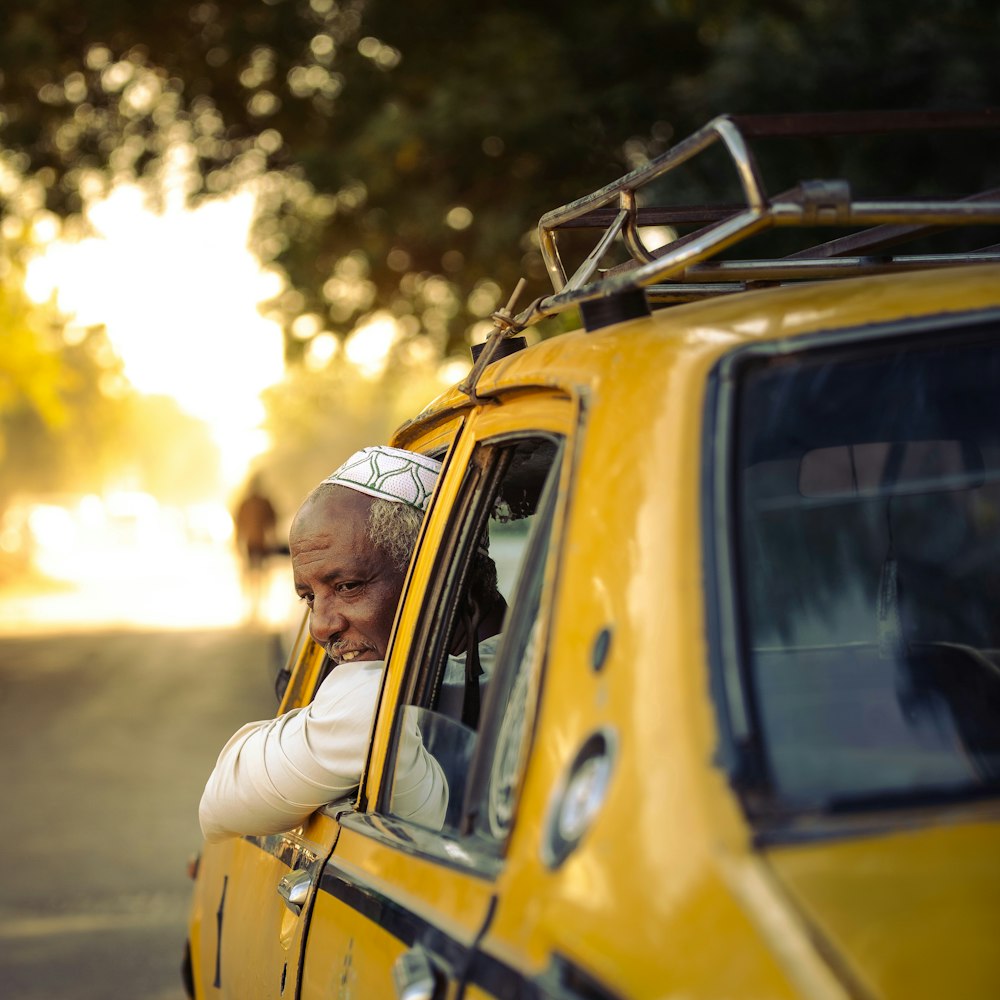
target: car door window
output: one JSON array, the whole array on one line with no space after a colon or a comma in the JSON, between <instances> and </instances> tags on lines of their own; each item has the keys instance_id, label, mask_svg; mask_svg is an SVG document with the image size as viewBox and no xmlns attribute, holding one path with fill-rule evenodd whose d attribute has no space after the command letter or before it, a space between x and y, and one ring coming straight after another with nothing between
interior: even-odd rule
<instances>
[{"instance_id":1,"label":"car door window","mask_svg":"<svg viewBox=\"0 0 1000 1000\"><path fill-rule=\"evenodd\" d=\"M555 436L533 436L481 443L468 469L430 594L422 639L415 647L419 663L396 717L392 791L383 809L398 818L408 818L400 808L399 784L407 779L418 743L429 752L447 786L447 805L439 826L449 836L475 838L486 852L499 853L512 825L519 776L531 727L531 712L541 664L540 617L543 574L548 548L561 443ZM474 612L495 583L507 608L496 635L473 634Z\"/></svg>"}]
</instances>

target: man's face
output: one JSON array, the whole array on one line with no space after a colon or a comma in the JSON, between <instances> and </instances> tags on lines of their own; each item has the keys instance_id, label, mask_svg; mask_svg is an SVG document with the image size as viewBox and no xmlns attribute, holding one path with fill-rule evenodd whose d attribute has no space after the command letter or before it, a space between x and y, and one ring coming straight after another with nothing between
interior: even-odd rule
<instances>
[{"instance_id":1,"label":"man's face","mask_svg":"<svg viewBox=\"0 0 1000 1000\"><path fill-rule=\"evenodd\" d=\"M366 528L372 498L344 487L335 487L305 503L294 519L289 538L291 559L296 590L310 608L310 632L336 662L384 659L397 604L402 590L403 576L381 550L372 546L367 537Z\"/></svg>"}]
</instances>

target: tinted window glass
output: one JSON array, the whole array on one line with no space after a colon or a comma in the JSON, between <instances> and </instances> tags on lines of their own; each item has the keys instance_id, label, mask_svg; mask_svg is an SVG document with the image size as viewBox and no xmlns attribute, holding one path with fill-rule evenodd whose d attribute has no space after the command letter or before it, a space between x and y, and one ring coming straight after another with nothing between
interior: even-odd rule
<instances>
[{"instance_id":1,"label":"tinted window glass","mask_svg":"<svg viewBox=\"0 0 1000 1000\"><path fill-rule=\"evenodd\" d=\"M866 356L824 353L764 361L748 369L740 386L737 463L738 543L749 703L760 746L762 783L786 806L829 804L982 788L1000 781L1000 349L996 341L956 342L871 349Z\"/></svg>"},{"instance_id":2,"label":"tinted window glass","mask_svg":"<svg viewBox=\"0 0 1000 1000\"><path fill-rule=\"evenodd\" d=\"M390 812L401 815L395 796L406 769L405 752L416 733L447 786L447 806L440 829L452 835L475 835L487 850L499 850L510 831L540 668L539 616L542 602L542 585L559 467L560 443L554 439L534 437L481 445L474 456L449 536L459 541L440 568L439 590L429 595L428 614L435 624L427 629L429 639L414 686L413 703L401 709L398 731L400 735ZM487 635L480 629L477 642L469 630L477 592L483 592L484 556L488 557L487 577L494 571L504 610Z\"/></svg>"}]
</instances>

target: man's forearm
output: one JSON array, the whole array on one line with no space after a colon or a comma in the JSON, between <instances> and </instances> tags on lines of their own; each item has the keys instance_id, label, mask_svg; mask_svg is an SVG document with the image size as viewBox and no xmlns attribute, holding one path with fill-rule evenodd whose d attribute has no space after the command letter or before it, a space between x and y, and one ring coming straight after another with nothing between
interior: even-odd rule
<instances>
[{"instance_id":1,"label":"man's forearm","mask_svg":"<svg viewBox=\"0 0 1000 1000\"><path fill-rule=\"evenodd\" d=\"M356 790L359 774L338 775L316 768L327 781L318 781L303 773L293 759L303 753L302 720L288 714L277 719L249 724L237 732L224 748L203 793L199 810L202 831L207 841L217 841L233 835L274 833L290 829L302 823L314 810L330 801L349 795Z\"/></svg>"},{"instance_id":2,"label":"man's forearm","mask_svg":"<svg viewBox=\"0 0 1000 1000\"><path fill-rule=\"evenodd\" d=\"M199 814L205 839L217 840L234 835L280 832L298 825L320 806L353 793L358 785L367 749L383 663L379 661L340 665L323 681L312 703L278 718L244 725L224 747L203 794Z\"/></svg>"}]
</instances>

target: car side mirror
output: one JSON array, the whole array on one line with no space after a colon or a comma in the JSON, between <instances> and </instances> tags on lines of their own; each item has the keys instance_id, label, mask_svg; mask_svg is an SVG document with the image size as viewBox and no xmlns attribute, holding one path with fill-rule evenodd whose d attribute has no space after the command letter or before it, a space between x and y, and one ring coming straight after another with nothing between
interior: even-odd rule
<instances>
[{"instance_id":1,"label":"car side mirror","mask_svg":"<svg viewBox=\"0 0 1000 1000\"><path fill-rule=\"evenodd\" d=\"M283 699L291 677L291 669L287 666L282 666L278 671L275 678L274 687L276 698L279 706Z\"/></svg>"}]
</instances>

